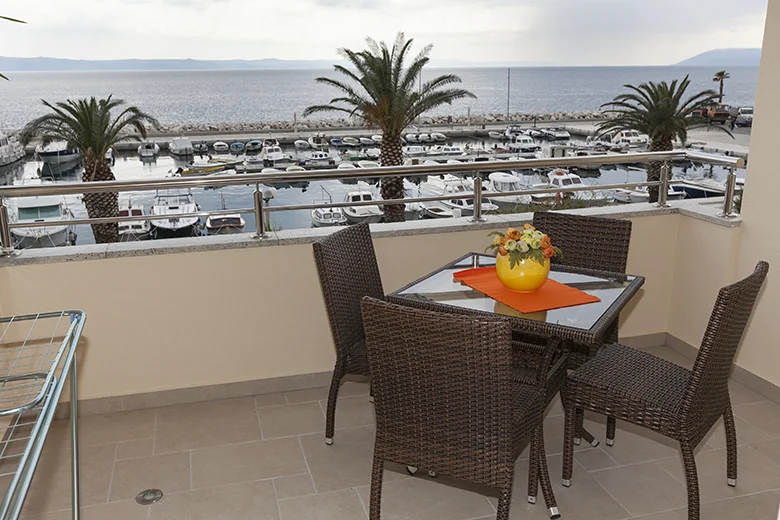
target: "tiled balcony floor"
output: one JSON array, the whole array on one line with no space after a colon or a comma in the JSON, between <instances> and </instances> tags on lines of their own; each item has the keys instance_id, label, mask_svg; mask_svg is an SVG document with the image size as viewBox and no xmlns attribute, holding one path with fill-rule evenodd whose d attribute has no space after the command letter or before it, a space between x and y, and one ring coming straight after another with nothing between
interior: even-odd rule
<instances>
[{"instance_id":1,"label":"tiled balcony floor","mask_svg":"<svg viewBox=\"0 0 780 520\"><path fill-rule=\"evenodd\" d=\"M337 413L335 444L326 447L323 437L326 388L87 417L81 420L81 473L84 520L366 520L375 419L366 383L348 382L342 386ZM619 520L629 518L660 520L685 520L686 491L677 448L669 441L620 423L614 447L581 447L577 450L573 487L561 488L560 476L563 415L558 401L550 409L545 423L547 452L556 496L564 519ZM702 498L702 519L710 520L745 518L775 518L780 496L780 406L733 382L732 396L740 446L738 487L729 489L725 482L725 444L722 426L716 427L698 451L697 460ZM486 491L453 483L444 478L409 477L403 468L386 469L382 513L385 520L465 520L495 518L495 501ZM26 520L69 520L69 456L67 424L61 421L54 425L25 508ZM547 519L542 499L535 507L526 503L527 455L518 459L511 519ZM152 507L135 504L134 496L146 488L161 488L166 496ZM664 347L649 350L670 360L690 365L690 361ZM597 438L604 439L603 420L587 425Z\"/></svg>"}]
</instances>

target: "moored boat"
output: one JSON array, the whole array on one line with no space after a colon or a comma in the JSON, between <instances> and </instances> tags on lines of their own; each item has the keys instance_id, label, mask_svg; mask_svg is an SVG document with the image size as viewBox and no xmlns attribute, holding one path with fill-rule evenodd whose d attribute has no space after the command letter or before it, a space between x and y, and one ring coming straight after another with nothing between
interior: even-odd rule
<instances>
[{"instance_id":1,"label":"moored boat","mask_svg":"<svg viewBox=\"0 0 780 520\"><path fill-rule=\"evenodd\" d=\"M444 142L447 140L447 136L445 134L437 132L432 132L434 133L429 134L433 141L440 142Z\"/></svg>"},{"instance_id":2,"label":"moored boat","mask_svg":"<svg viewBox=\"0 0 780 520\"><path fill-rule=\"evenodd\" d=\"M243 143L239 142L235 142L230 145L230 152L236 155L240 154L244 150L245 146Z\"/></svg>"},{"instance_id":3,"label":"moored boat","mask_svg":"<svg viewBox=\"0 0 780 520\"><path fill-rule=\"evenodd\" d=\"M168 148L170 155L181 156L187 156L194 155L194 149L193 144L190 139L182 136L172 139L169 143Z\"/></svg>"},{"instance_id":4,"label":"moored boat","mask_svg":"<svg viewBox=\"0 0 780 520\"><path fill-rule=\"evenodd\" d=\"M160 148L158 144L154 142L149 141L145 141L138 146L137 151L138 155L142 158L153 158L157 156L160 152Z\"/></svg>"},{"instance_id":5,"label":"moored boat","mask_svg":"<svg viewBox=\"0 0 780 520\"><path fill-rule=\"evenodd\" d=\"M256 153L260 151L264 146L262 141L258 140L251 140L246 143L244 149L245 153Z\"/></svg>"},{"instance_id":6,"label":"moored boat","mask_svg":"<svg viewBox=\"0 0 780 520\"><path fill-rule=\"evenodd\" d=\"M243 233L246 223L244 219L239 213L232 214L208 215L206 222L206 227L208 235L225 234ZM224 194L221 194L221 207L223 211L227 210L225 201Z\"/></svg>"},{"instance_id":7,"label":"moored boat","mask_svg":"<svg viewBox=\"0 0 780 520\"><path fill-rule=\"evenodd\" d=\"M296 149L303 150L310 148L308 141L300 139L294 141L294 146Z\"/></svg>"},{"instance_id":8,"label":"moored boat","mask_svg":"<svg viewBox=\"0 0 780 520\"><path fill-rule=\"evenodd\" d=\"M327 147L328 143L326 139L323 134L319 133L308 138L308 142L310 147L314 150L324 151Z\"/></svg>"},{"instance_id":9,"label":"moored boat","mask_svg":"<svg viewBox=\"0 0 780 520\"><path fill-rule=\"evenodd\" d=\"M373 146L377 143L371 138L367 137L361 137L360 136L359 141L361 145L369 146Z\"/></svg>"},{"instance_id":10,"label":"moored boat","mask_svg":"<svg viewBox=\"0 0 780 520\"><path fill-rule=\"evenodd\" d=\"M157 190L153 205L150 210L150 214L159 218L151 220L152 234L155 238L185 237L201 235L201 222L199 217L184 217L180 215L199 212L199 208L190 189L164 189Z\"/></svg>"},{"instance_id":11,"label":"moored boat","mask_svg":"<svg viewBox=\"0 0 780 520\"><path fill-rule=\"evenodd\" d=\"M148 238L151 228L150 220L130 220L128 221L122 221L118 223L119 238L121 242L128 242L144 240ZM135 205L129 199L126 205L120 205L119 212L119 217L133 217L144 216L144 207L141 205Z\"/></svg>"},{"instance_id":12,"label":"moored boat","mask_svg":"<svg viewBox=\"0 0 780 520\"><path fill-rule=\"evenodd\" d=\"M216 153L228 153L230 148L228 144L224 142L220 141L218 141L214 143L213 148Z\"/></svg>"},{"instance_id":13,"label":"moored boat","mask_svg":"<svg viewBox=\"0 0 780 520\"><path fill-rule=\"evenodd\" d=\"M75 242L76 235L70 222L74 217L64 197L60 195L47 195L45 196L10 198L8 202L9 217L10 223L45 223L45 226L28 227L11 229L12 238L17 249L52 247L71 245ZM24 179L22 184L26 186L49 184L36 177L31 179Z\"/></svg>"},{"instance_id":14,"label":"moored boat","mask_svg":"<svg viewBox=\"0 0 780 520\"><path fill-rule=\"evenodd\" d=\"M1 132L0 133L0 166L12 164L24 158L25 154L24 148L22 146L15 138L10 138Z\"/></svg>"},{"instance_id":15,"label":"moored boat","mask_svg":"<svg viewBox=\"0 0 780 520\"><path fill-rule=\"evenodd\" d=\"M383 210L377 205L364 205L360 206L352 206L343 208L343 212L345 217L350 224L369 223L377 223L381 221L383 217ZM373 195L369 190L349 191L345 197L345 202L369 202L375 200Z\"/></svg>"},{"instance_id":16,"label":"moored boat","mask_svg":"<svg viewBox=\"0 0 780 520\"><path fill-rule=\"evenodd\" d=\"M357 139L353 137L347 136L342 139L344 145L352 147L356 147L360 145L360 141Z\"/></svg>"},{"instance_id":17,"label":"moored boat","mask_svg":"<svg viewBox=\"0 0 780 520\"><path fill-rule=\"evenodd\" d=\"M36 154L42 162L49 164L62 164L76 161L80 158L80 154L78 148L69 148L67 143L64 141L52 141L44 146L38 145L35 150Z\"/></svg>"},{"instance_id":18,"label":"moored boat","mask_svg":"<svg viewBox=\"0 0 780 520\"><path fill-rule=\"evenodd\" d=\"M194 143L193 146L194 153L199 154L204 154L208 153L209 149L208 148L208 144L204 142L197 142L199 143Z\"/></svg>"}]
</instances>

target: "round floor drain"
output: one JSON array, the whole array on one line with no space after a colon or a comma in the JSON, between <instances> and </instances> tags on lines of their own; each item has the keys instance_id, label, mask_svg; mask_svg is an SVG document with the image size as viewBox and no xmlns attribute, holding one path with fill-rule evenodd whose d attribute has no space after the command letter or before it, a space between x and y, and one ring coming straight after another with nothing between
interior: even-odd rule
<instances>
[{"instance_id":1,"label":"round floor drain","mask_svg":"<svg viewBox=\"0 0 780 520\"><path fill-rule=\"evenodd\" d=\"M143 505L148 505L153 504L159 501L163 496L163 492L158 489L148 489L143 491L136 496L136 503Z\"/></svg>"}]
</instances>

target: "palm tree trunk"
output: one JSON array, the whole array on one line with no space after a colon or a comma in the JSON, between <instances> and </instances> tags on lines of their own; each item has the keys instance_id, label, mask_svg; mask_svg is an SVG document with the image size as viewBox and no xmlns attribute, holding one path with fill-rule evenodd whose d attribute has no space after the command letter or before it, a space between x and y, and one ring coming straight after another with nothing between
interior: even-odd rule
<instances>
[{"instance_id":1,"label":"palm tree trunk","mask_svg":"<svg viewBox=\"0 0 780 520\"><path fill-rule=\"evenodd\" d=\"M83 200L90 218L118 217L118 192L106 192L104 193L88 193L83 195ZM92 151L88 150L84 157L84 167L83 182L100 181L110 181L115 180L115 176L105 161L103 157L96 157ZM119 241L118 226L116 222L111 224L92 224L91 226L96 243L110 243Z\"/></svg>"},{"instance_id":2,"label":"palm tree trunk","mask_svg":"<svg viewBox=\"0 0 780 520\"><path fill-rule=\"evenodd\" d=\"M384 166L399 166L403 164L403 157L402 142L399 136L392 136L384 134L381 144L380 163ZM381 197L386 200L395 199L402 199L404 196L404 190L403 177L386 177L382 179L381 190ZM383 205L384 217L385 222L404 222L404 212L405 208L404 204Z\"/></svg>"},{"instance_id":3,"label":"palm tree trunk","mask_svg":"<svg viewBox=\"0 0 780 520\"><path fill-rule=\"evenodd\" d=\"M663 163L659 161L653 161L648 164L647 173L647 178L648 182L659 181L661 177L661 168ZM673 150L672 140L668 139L653 139L650 152L669 151ZM655 186L651 186L648 191L650 196L649 201L653 203L658 201L659 193L659 187Z\"/></svg>"},{"instance_id":4,"label":"palm tree trunk","mask_svg":"<svg viewBox=\"0 0 780 520\"><path fill-rule=\"evenodd\" d=\"M720 79L719 92L719 103L721 103L723 102L724 90L724 79Z\"/></svg>"}]
</instances>

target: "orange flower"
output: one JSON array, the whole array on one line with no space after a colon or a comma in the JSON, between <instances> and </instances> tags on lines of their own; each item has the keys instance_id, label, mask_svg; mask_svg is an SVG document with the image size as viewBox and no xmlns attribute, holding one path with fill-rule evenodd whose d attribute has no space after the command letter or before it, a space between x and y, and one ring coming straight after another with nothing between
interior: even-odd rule
<instances>
[{"instance_id":1,"label":"orange flower","mask_svg":"<svg viewBox=\"0 0 780 520\"><path fill-rule=\"evenodd\" d=\"M542 249L547 249L551 247L551 242L548 236L546 235L545 235L540 242L540 245Z\"/></svg>"},{"instance_id":2,"label":"orange flower","mask_svg":"<svg viewBox=\"0 0 780 520\"><path fill-rule=\"evenodd\" d=\"M509 239L514 240L518 240L521 236L521 232L513 228L509 228L506 235Z\"/></svg>"},{"instance_id":3,"label":"orange flower","mask_svg":"<svg viewBox=\"0 0 780 520\"><path fill-rule=\"evenodd\" d=\"M501 238L501 245L502 245L506 244L507 240L509 240L510 239L506 236L505 236Z\"/></svg>"},{"instance_id":4,"label":"orange flower","mask_svg":"<svg viewBox=\"0 0 780 520\"><path fill-rule=\"evenodd\" d=\"M544 258L550 258L554 256L555 254L555 252L553 248L552 247L548 247L543 250L543 254Z\"/></svg>"},{"instance_id":5,"label":"orange flower","mask_svg":"<svg viewBox=\"0 0 780 520\"><path fill-rule=\"evenodd\" d=\"M503 246L501 246L498 247L498 251L501 256L507 256L508 252Z\"/></svg>"},{"instance_id":6,"label":"orange flower","mask_svg":"<svg viewBox=\"0 0 780 520\"><path fill-rule=\"evenodd\" d=\"M525 225L524 223L524 229L528 229L535 230L535 227L530 224L526 223Z\"/></svg>"}]
</instances>

